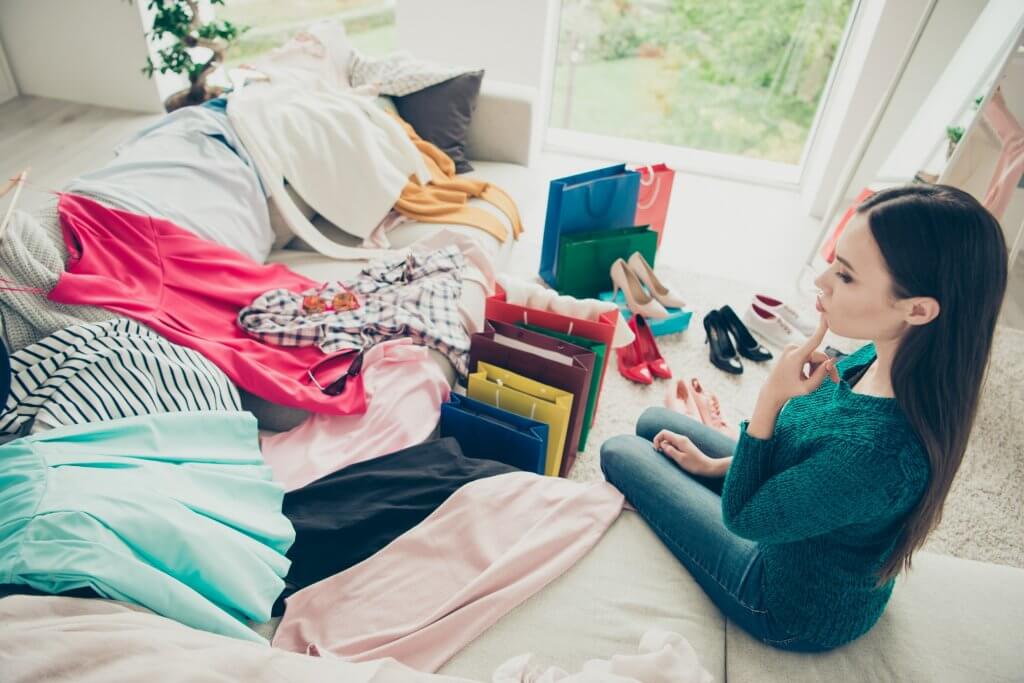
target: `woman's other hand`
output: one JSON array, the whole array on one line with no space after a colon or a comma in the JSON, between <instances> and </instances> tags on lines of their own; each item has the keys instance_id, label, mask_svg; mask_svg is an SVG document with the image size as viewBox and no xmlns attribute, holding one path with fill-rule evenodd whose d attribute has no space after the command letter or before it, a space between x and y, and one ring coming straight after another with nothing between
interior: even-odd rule
<instances>
[{"instance_id":1,"label":"woman's other hand","mask_svg":"<svg viewBox=\"0 0 1024 683\"><path fill-rule=\"evenodd\" d=\"M661 430L652 441L654 448L672 460L681 468L690 473L702 476L719 476L714 460L694 445L688 437L666 430Z\"/></svg>"},{"instance_id":2,"label":"woman's other hand","mask_svg":"<svg viewBox=\"0 0 1024 683\"><path fill-rule=\"evenodd\" d=\"M822 315L817 330L803 345L787 345L778 359L761 390L759 398L766 400L770 404L780 406L791 398L808 394L819 388L826 376L830 376L834 382L839 383L839 376L835 364L835 360L817 349L829 327L826 320Z\"/></svg>"}]
</instances>

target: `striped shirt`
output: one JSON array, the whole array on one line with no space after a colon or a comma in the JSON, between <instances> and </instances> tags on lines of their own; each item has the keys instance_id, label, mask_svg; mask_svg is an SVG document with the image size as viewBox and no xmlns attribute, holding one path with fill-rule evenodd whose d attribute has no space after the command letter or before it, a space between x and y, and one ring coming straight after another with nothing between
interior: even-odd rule
<instances>
[{"instance_id":1,"label":"striped shirt","mask_svg":"<svg viewBox=\"0 0 1024 683\"><path fill-rule=\"evenodd\" d=\"M238 392L223 372L199 353L176 345L134 321L120 318L109 321L71 326L11 354L11 388L4 411L0 415L0 433L21 435L67 425L89 423L159 413L196 411L241 410Z\"/></svg>"}]
</instances>

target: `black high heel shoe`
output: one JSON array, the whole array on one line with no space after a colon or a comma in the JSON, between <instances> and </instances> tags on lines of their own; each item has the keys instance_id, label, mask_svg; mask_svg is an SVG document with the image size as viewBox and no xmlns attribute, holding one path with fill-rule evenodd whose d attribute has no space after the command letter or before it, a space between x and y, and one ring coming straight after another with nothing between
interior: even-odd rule
<instances>
[{"instance_id":1,"label":"black high heel shoe","mask_svg":"<svg viewBox=\"0 0 1024 683\"><path fill-rule=\"evenodd\" d=\"M737 349L740 355L754 361L766 361L773 358L773 354L756 340L730 306L726 305L717 310L721 320L728 331L735 339Z\"/></svg>"},{"instance_id":2,"label":"black high heel shoe","mask_svg":"<svg viewBox=\"0 0 1024 683\"><path fill-rule=\"evenodd\" d=\"M712 310L704 317L703 322L706 334L705 343L709 344L710 361L716 367L730 374L740 374L744 371L742 364L737 356L720 311Z\"/></svg>"}]
</instances>

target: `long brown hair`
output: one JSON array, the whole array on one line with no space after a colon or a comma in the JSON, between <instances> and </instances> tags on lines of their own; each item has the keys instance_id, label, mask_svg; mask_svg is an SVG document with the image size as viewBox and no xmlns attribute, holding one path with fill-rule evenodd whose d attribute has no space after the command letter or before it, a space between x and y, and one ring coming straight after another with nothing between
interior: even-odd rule
<instances>
[{"instance_id":1,"label":"long brown hair","mask_svg":"<svg viewBox=\"0 0 1024 683\"><path fill-rule=\"evenodd\" d=\"M930 479L924 495L908 515L895 547L879 572L879 586L911 566L911 557L941 520L944 502L965 454L989 360L994 332L1007 285L1008 257L1004 235L997 220L971 195L954 187L942 185L911 185L878 192L860 205L894 282L892 295L899 299L921 296L937 299L941 313L930 323L909 328L900 341L893 361L891 380L896 400L925 448L931 467Z\"/></svg>"}]
</instances>

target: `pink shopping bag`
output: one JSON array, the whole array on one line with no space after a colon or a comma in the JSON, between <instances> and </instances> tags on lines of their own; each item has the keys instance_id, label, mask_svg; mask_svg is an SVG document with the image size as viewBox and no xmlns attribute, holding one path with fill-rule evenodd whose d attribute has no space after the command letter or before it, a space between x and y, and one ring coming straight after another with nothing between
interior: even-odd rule
<instances>
[{"instance_id":1,"label":"pink shopping bag","mask_svg":"<svg viewBox=\"0 0 1024 683\"><path fill-rule=\"evenodd\" d=\"M634 225L647 225L658 234L658 243L659 248L661 243L674 181L675 172L664 163L635 169L640 173L640 184L637 202L637 208L634 221Z\"/></svg>"}]
</instances>

